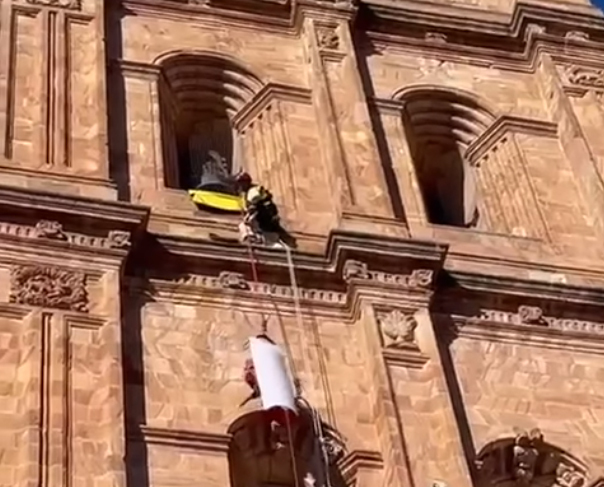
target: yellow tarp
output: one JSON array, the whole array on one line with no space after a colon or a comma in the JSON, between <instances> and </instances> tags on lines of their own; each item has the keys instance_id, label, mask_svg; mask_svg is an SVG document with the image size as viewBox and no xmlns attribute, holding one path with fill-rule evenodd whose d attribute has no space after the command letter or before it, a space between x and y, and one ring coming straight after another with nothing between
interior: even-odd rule
<instances>
[{"instance_id":1,"label":"yellow tarp","mask_svg":"<svg viewBox=\"0 0 604 487\"><path fill-rule=\"evenodd\" d=\"M241 212L244 206L244 203L242 197L228 194L201 190L189 190L188 193L192 200L195 204L222 211L231 212Z\"/></svg>"}]
</instances>

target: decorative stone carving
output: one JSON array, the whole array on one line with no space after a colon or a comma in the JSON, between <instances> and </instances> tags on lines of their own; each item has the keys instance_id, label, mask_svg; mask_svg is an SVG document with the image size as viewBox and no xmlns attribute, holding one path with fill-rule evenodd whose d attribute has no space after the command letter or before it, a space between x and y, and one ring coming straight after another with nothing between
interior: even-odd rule
<instances>
[{"instance_id":1,"label":"decorative stone carving","mask_svg":"<svg viewBox=\"0 0 604 487\"><path fill-rule=\"evenodd\" d=\"M556 469L556 481L555 485L558 487L583 487L586 481L585 476L580 472L572 466L564 463L559 463Z\"/></svg>"},{"instance_id":2,"label":"decorative stone carving","mask_svg":"<svg viewBox=\"0 0 604 487\"><path fill-rule=\"evenodd\" d=\"M174 277L173 279L163 275L155 275L154 272L147 272L146 278L152 281L154 290L161 293L164 288L169 295L174 296L187 287L196 287L208 289L224 289L226 278L200 275L190 275ZM322 303L330 305L345 305L347 298L346 293L319 289L298 288L299 298L303 301ZM247 288L242 289L260 295L270 296L272 298L285 298L290 299L294 297L294 293L292 287L287 285L278 285L261 282L247 282Z\"/></svg>"},{"instance_id":3,"label":"decorative stone carving","mask_svg":"<svg viewBox=\"0 0 604 487\"><path fill-rule=\"evenodd\" d=\"M546 27L542 25L533 23L532 23L527 26L525 33L526 37L531 37L535 35L545 34L546 32Z\"/></svg>"},{"instance_id":4,"label":"decorative stone carving","mask_svg":"<svg viewBox=\"0 0 604 487\"><path fill-rule=\"evenodd\" d=\"M122 249L129 248L131 244L130 238L131 234L125 231L116 230L114 231L110 231L107 238L109 248L115 248Z\"/></svg>"},{"instance_id":5,"label":"decorative stone carving","mask_svg":"<svg viewBox=\"0 0 604 487\"><path fill-rule=\"evenodd\" d=\"M338 50L340 47L340 39L336 27L332 26L318 26L316 30L317 41L319 49Z\"/></svg>"},{"instance_id":6,"label":"decorative stone carving","mask_svg":"<svg viewBox=\"0 0 604 487\"><path fill-rule=\"evenodd\" d=\"M228 271L223 271L225 272L221 272L218 279L221 287L229 289L242 290L249 290L250 288L249 283L247 282L242 274Z\"/></svg>"},{"instance_id":7,"label":"decorative stone carving","mask_svg":"<svg viewBox=\"0 0 604 487\"><path fill-rule=\"evenodd\" d=\"M385 284L397 285L413 289L427 288L431 286L434 274L432 270L424 269L418 269L414 270L408 275L391 274L387 273L369 270L367 264L359 261L349 260L344 264L343 271L343 277L345 281L349 281L353 279L369 280Z\"/></svg>"},{"instance_id":8,"label":"decorative stone carving","mask_svg":"<svg viewBox=\"0 0 604 487\"><path fill-rule=\"evenodd\" d=\"M447 38L446 34L429 32L425 34L425 40L429 42L439 44L443 44L447 43Z\"/></svg>"},{"instance_id":9,"label":"decorative stone carving","mask_svg":"<svg viewBox=\"0 0 604 487\"><path fill-rule=\"evenodd\" d=\"M565 72L567 80L572 84L590 88L604 88L604 69L597 69L579 66L575 66L571 65L566 68Z\"/></svg>"},{"instance_id":10,"label":"decorative stone carving","mask_svg":"<svg viewBox=\"0 0 604 487\"><path fill-rule=\"evenodd\" d=\"M535 475L535 471L539 454L539 448L543 441L543 437L539 429L535 429L528 433L523 431L517 434L513 450L513 467L512 476L519 484L529 486Z\"/></svg>"},{"instance_id":11,"label":"decorative stone carving","mask_svg":"<svg viewBox=\"0 0 604 487\"><path fill-rule=\"evenodd\" d=\"M349 260L345 262L343 270L343 277L346 282L352 279L370 279L371 276L369 272L367 264L359 261Z\"/></svg>"},{"instance_id":12,"label":"decorative stone carving","mask_svg":"<svg viewBox=\"0 0 604 487\"><path fill-rule=\"evenodd\" d=\"M481 481L484 485L507 484L511 479L520 487L530 485L550 485L554 487L581 487L585 484L586 474L578 465L574 464L571 456L544 442L542 434L539 429L534 429L530 432L522 431L517 432L513 441L505 440L499 440L485 447L478 458L476 464Z\"/></svg>"},{"instance_id":13,"label":"decorative stone carving","mask_svg":"<svg viewBox=\"0 0 604 487\"><path fill-rule=\"evenodd\" d=\"M395 348L404 348L411 347L416 348L415 339L415 330L418 325L413 313L405 313L399 310L394 310L386 314L377 317L384 339L386 347Z\"/></svg>"},{"instance_id":14,"label":"decorative stone carving","mask_svg":"<svg viewBox=\"0 0 604 487\"><path fill-rule=\"evenodd\" d=\"M41 238L53 239L62 240L66 240L66 236L60 223L56 221L41 220L36 224L35 229L35 233L36 237Z\"/></svg>"},{"instance_id":15,"label":"decorative stone carving","mask_svg":"<svg viewBox=\"0 0 604 487\"><path fill-rule=\"evenodd\" d=\"M77 10L81 9L82 0L26 0L26 2L32 5L45 6L59 8L69 9L73 10Z\"/></svg>"},{"instance_id":16,"label":"decorative stone carving","mask_svg":"<svg viewBox=\"0 0 604 487\"><path fill-rule=\"evenodd\" d=\"M572 319L545 316L541 308L529 306L519 306L517 313L497 310L483 310L479 316L473 318L472 321L477 322L487 321L517 325L538 325L558 330L580 332L600 335L604 335L604 323Z\"/></svg>"},{"instance_id":17,"label":"decorative stone carving","mask_svg":"<svg viewBox=\"0 0 604 487\"><path fill-rule=\"evenodd\" d=\"M533 306L519 306L518 311L518 316L523 324L545 324L543 317L543 312L541 308Z\"/></svg>"},{"instance_id":18,"label":"decorative stone carving","mask_svg":"<svg viewBox=\"0 0 604 487\"><path fill-rule=\"evenodd\" d=\"M589 41L589 36L586 32L580 31L570 31L565 34L565 40L585 41Z\"/></svg>"},{"instance_id":19,"label":"decorative stone carving","mask_svg":"<svg viewBox=\"0 0 604 487\"><path fill-rule=\"evenodd\" d=\"M32 306L70 310L83 312L87 311L88 303L88 297L86 287L86 277L84 273L53 267L28 265L11 268L11 281L10 302Z\"/></svg>"},{"instance_id":20,"label":"decorative stone carving","mask_svg":"<svg viewBox=\"0 0 604 487\"><path fill-rule=\"evenodd\" d=\"M101 237L86 235L64 231L61 224L55 221L41 220L34 226L19 225L17 224L0 222L0 234L18 238L35 239L42 238L60 240L74 246L85 247L89 247L98 249L119 248L121 249L128 248L130 244L130 233L119 230L110 231L107 237Z\"/></svg>"},{"instance_id":21,"label":"decorative stone carving","mask_svg":"<svg viewBox=\"0 0 604 487\"><path fill-rule=\"evenodd\" d=\"M428 287L432 284L433 276L433 271L424 269L419 269L412 272L408 279L408 284L410 287L417 288Z\"/></svg>"}]
</instances>

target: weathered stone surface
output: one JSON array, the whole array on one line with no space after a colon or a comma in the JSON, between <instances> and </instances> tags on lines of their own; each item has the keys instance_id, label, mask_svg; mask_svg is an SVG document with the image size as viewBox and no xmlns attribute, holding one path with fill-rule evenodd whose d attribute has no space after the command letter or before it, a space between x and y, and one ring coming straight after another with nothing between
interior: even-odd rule
<instances>
[{"instance_id":1,"label":"weathered stone surface","mask_svg":"<svg viewBox=\"0 0 604 487\"><path fill-rule=\"evenodd\" d=\"M604 62L600 14L583 1L525 3L500 0L441 0L421 5L401 0L358 6L357 2L70 0L0 0L0 353L0 486L159 487L202 483L210 487L323 487L316 465L322 463L306 428L319 422L334 487L514 486L595 487L604 474L604 368L600 365L604 338ZM275 195L285 226L297 236L302 252L294 253L296 287L281 252L210 242L209 234L233 234L240 216L206 213L191 204L182 181L197 183L200 157L211 149L233 170L243 167ZM313 418L302 402L292 430L260 420L262 404L243 368L250 356L248 339L263 332L282 347L295 390L319 415Z\"/></svg>"}]
</instances>

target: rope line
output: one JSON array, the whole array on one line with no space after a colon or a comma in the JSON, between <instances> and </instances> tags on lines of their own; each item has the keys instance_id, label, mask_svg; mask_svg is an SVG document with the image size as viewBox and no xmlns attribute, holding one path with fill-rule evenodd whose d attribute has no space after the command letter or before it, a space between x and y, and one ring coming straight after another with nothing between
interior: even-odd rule
<instances>
[{"instance_id":1,"label":"rope line","mask_svg":"<svg viewBox=\"0 0 604 487\"><path fill-rule=\"evenodd\" d=\"M281 241L285 249L291 287L292 287L297 327L301 331L303 328L303 320L300 299L300 295L295 272L295 266L292 253L290 247ZM300 487L300 481L293 439L293 435L289 415L285 414L285 419L289 446L289 450L294 478L295 487ZM296 395L298 395L299 381L290 345L283 321L279 320L281 333L285 348L287 360L293 377L296 390ZM251 265L252 275L254 282L258 283L257 261L251 241L248 237L246 242ZM320 443L322 443L322 432L319 419L313 415L314 428L320 436ZM262 311L262 332L264 335L267 331L267 321ZM329 473L325 472L328 478ZM315 424L318 420L319 424Z\"/></svg>"}]
</instances>

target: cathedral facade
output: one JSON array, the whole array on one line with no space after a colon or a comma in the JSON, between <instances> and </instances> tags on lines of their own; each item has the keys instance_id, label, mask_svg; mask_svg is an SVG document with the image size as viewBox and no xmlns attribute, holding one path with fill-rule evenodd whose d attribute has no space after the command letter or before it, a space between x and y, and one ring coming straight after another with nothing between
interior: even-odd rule
<instances>
[{"instance_id":1,"label":"cathedral facade","mask_svg":"<svg viewBox=\"0 0 604 487\"><path fill-rule=\"evenodd\" d=\"M604 485L604 136L604 14L583 0L0 0L0 486L27 487L492 487L596 487ZM284 226L297 239L296 251L247 246L219 236L235 236L241 215L210 212L192 202L189 192L220 171L230 175L243 169L273 193ZM297 417L286 429L266 423L262 400L245 381L250 355L249 338L264 333L281 349L296 395Z\"/></svg>"}]
</instances>

